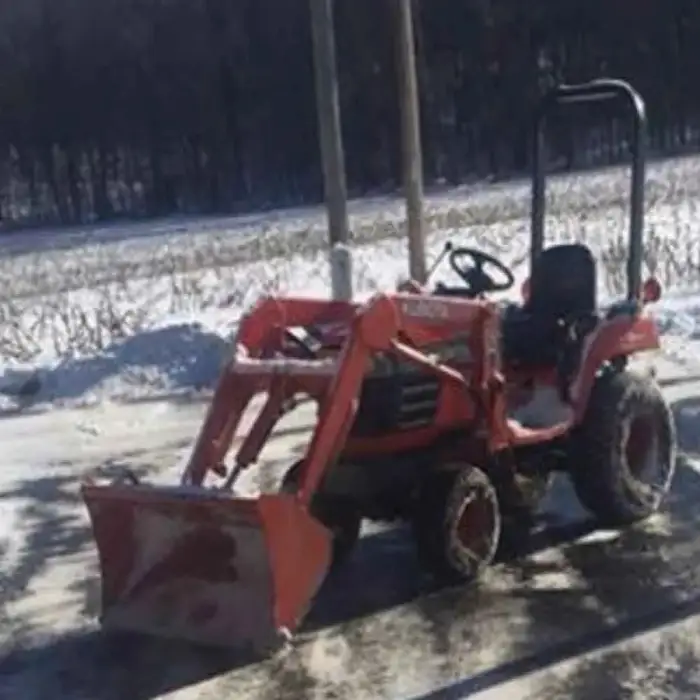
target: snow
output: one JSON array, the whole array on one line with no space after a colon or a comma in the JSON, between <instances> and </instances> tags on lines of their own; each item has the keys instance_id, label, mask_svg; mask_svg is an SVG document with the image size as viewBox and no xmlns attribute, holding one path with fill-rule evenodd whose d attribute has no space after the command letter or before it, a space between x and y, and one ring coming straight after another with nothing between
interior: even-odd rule
<instances>
[{"instance_id":1,"label":"snow","mask_svg":"<svg viewBox=\"0 0 700 700\"><path fill-rule=\"evenodd\" d=\"M86 525L74 492L77 477L99 466L100 474L112 474L126 463L157 481L172 483L174 469L182 466L206 406L206 391L201 401L171 403L172 397L196 395L214 385L241 315L263 294L329 297L330 279L327 253L307 245L296 249L291 243L323 228L323 212L311 208L268 214L89 227L56 233L43 231L0 238L0 340L0 410L21 415L0 422L4 458L0 483L0 592L0 631L11 629L20 639L0 639L0 651L41 634L60 634L85 627L84 592L76 587L79 573L92 566L74 540ZM700 374L700 228L696 214L700 205L700 160L687 159L653 166L649 171L648 231L653 250L646 263L664 283L664 299L653 307L663 329L664 376ZM528 268L527 186L520 183L490 187L474 186L431 196L428 208L434 219L427 243L428 259L436 259L448 239L492 253L514 269L517 285L501 298L516 298ZM600 260L600 294L604 300L620 294L619 272L607 258L610 240L626 239L624 197L627 183L617 170L558 178L550 189L555 212L547 220L549 241L584 240ZM398 234L371 242L368 234L353 246L353 285L359 299L393 288L407 273L406 241ZM355 229L401 227L402 205L390 197L351 205ZM311 644L308 664L313 676L330 677L347 665L346 639L332 635ZM273 259L240 261L237 253L262 235L265 243L288 239L288 252ZM295 446L287 441L273 448L270 460L286 465ZM52 688L52 675L39 673L28 699ZM22 594L4 578L19 570L30 583ZM412 623L387 614L385 626L404 626L406 639L413 636ZM442 265L433 279L455 282L447 264ZM49 551L41 566L23 550ZM553 573L564 588L578 583ZM25 630L18 620L31 620L36 629ZM439 686L441 666L430 670ZM503 654L510 648L504 637Z\"/></svg>"},{"instance_id":2,"label":"snow","mask_svg":"<svg viewBox=\"0 0 700 700\"><path fill-rule=\"evenodd\" d=\"M136 279L127 286L75 290L62 295L59 309L52 300L40 297L25 305L14 324L32 329L32 341L39 350L29 360L5 359L0 387L5 386L4 408L13 408L28 401L27 395L18 398L12 388L23 387L27 377L39 376L41 387L39 394L29 396L33 405L50 403L68 405L139 396L152 392L172 393L208 387L214 382L241 314L265 293L328 298L330 293L329 265L324 251L308 256L297 255L272 261L260 261L227 269L223 275L207 270L190 274L190 286L181 281L182 292L174 288L172 279L166 276L145 280ZM517 297L520 285L527 275L527 238L521 234L522 221L503 223L485 231L467 228L456 231L436 232L430 237L427 248L429 260L438 257L447 239L480 248L497 256L512 267L517 280L513 291L500 297ZM405 240L391 239L356 247L353 252L353 282L357 298L362 300L377 292L393 290L405 275L406 261ZM698 299L686 295L658 305L670 335L688 338L694 334L694 314L700 310ZM108 319L133 319L133 331L124 337L109 332ZM434 277L455 283L455 275L444 262ZM99 334L104 349L95 351L89 342ZM604 273L601 277L601 294L611 296ZM592 250L601 251L601 243L589 240ZM674 353L682 352L684 347L674 344ZM101 313L106 299L110 309Z\"/></svg>"},{"instance_id":3,"label":"snow","mask_svg":"<svg viewBox=\"0 0 700 700\"><path fill-rule=\"evenodd\" d=\"M194 271L186 270L176 281L170 273L103 284L97 283L69 292L60 298L62 305L83 310L97 307L106 296L120 314L142 315L142 333L147 334L173 326L199 325L206 338L210 332L229 339L237 319L260 295L270 293L309 296L329 296L330 282L326 252L312 251L269 260L254 260L245 265L220 265L226 254L216 247L239 246L255 237L289 238L304 230L322 227L323 215L316 207L240 217L98 227L52 236L48 233L30 234L25 249L36 235L35 250L42 262L38 275L51 278L51 286L60 290L72 269L88 270L87 278L115 260L159 260L163 250L170 256L186 251L203 260L203 267ZM490 209L490 223L433 231L427 243L428 260L436 258L447 239L495 253L514 268L519 283L527 276L527 187L519 184L492 187L472 186L430 197L427 209L448 215L459 209ZM548 217L547 225L551 241L583 240L599 255L608 240L626 236L627 211L617 200L626 183L619 171L612 170L585 176L569 175L555 179L549 195L555 206L585 181L587 214L575 209ZM667 268L682 267L684 251L691 258L700 240L700 230L696 215L700 200L693 197L677 199L677 190L682 192L684 179L698 172L698 161L687 159L651 166L648 189L662 189L646 212L647 229L651 232ZM353 273L354 290L361 299L379 290L391 290L407 274L406 239L392 238L354 248ZM380 198L352 205L353 220L363 225L401 219L401 206L394 198ZM36 358L40 366L59 365L70 342L54 340L64 330L46 323L36 343L41 349ZM46 294L21 310L38 327L46 306ZM664 278L668 292L682 283L683 271L658 269L654 272ZM12 257L14 282L22 278L23 264L36 265L36 256ZM601 274L601 293L609 297L611 281ZM687 318L692 305L686 296L681 297ZM454 277L444 264L439 276ZM140 346L152 357L146 341ZM62 255L68 262L56 262ZM110 346L104 354L114 354ZM72 248L66 254L67 240ZM53 349L49 337L54 336Z\"/></svg>"}]
</instances>

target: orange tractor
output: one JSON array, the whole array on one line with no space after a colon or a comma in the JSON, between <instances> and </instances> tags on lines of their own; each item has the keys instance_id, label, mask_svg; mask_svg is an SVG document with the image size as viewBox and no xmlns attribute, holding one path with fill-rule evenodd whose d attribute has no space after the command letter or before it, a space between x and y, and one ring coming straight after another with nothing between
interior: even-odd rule
<instances>
[{"instance_id":1,"label":"orange tractor","mask_svg":"<svg viewBox=\"0 0 700 700\"><path fill-rule=\"evenodd\" d=\"M241 322L233 354L224 368L200 434L179 484L167 487L121 481L108 484L85 483L81 489L90 514L102 571L102 625L205 643L265 649L298 627L329 571L349 555L359 535L362 518L409 522L419 557L429 571L447 581L472 582L493 559L504 532L535 508L552 473L567 472L583 504L594 514L614 525L645 518L658 508L673 478L675 439L672 415L656 384L629 371L628 360L634 353L659 348L658 328L644 306L661 295L656 283L641 284L645 117L642 99L624 82L605 80L579 86L561 86L546 97L538 116L532 214L532 261L527 296L521 304L499 305L488 299L488 293L514 283L513 273L501 262L474 249L451 248L450 263L464 281L461 287L377 295L365 304L290 298L264 298ZM544 128L549 112L563 104L611 98L624 102L634 117L632 208L627 298L602 311L596 301L596 262L583 245L557 245L544 250ZM277 493L243 498L232 491L238 475L254 463L279 420L301 395L317 403L317 421L303 458L289 468ZM235 436L253 396L267 397L246 435ZM486 269L499 268L505 280L500 283ZM226 458L235 439L235 457Z\"/></svg>"}]
</instances>

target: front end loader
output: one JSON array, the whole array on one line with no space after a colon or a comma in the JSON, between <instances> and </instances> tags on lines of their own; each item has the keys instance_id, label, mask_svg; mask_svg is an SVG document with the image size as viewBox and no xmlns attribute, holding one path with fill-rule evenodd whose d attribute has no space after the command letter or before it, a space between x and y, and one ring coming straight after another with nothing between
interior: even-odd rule
<instances>
[{"instance_id":1,"label":"front end loader","mask_svg":"<svg viewBox=\"0 0 700 700\"><path fill-rule=\"evenodd\" d=\"M329 467L354 451L356 458L378 450L387 454L431 446L444 433L469 430L480 435L481 449L494 450L506 439L505 426L491 424L496 355L497 319L495 308L487 302L433 301L409 295L378 296L362 308L348 304L332 310L346 315L351 331L337 356L310 360L280 355L289 335L286 329L312 324L328 312L328 303L303 300L264 299L242 322L233 356L223 372L201 432L179 485L165 488L122 480L111 484L86 483L82 486L102 564L102 625L213 644L265 648L296 628L328 573L334 555L334 525L315 517L316 498ZM365 376L395 358L415 367L444 388L440 414L425 428L398 432L382 445L352 433ZM318 418L293 489L249 499L233 494L236 477L255 460L290 401L299 394L318 402ZM466 335L467 372L442 364L419 349L457 332ZM225 462L241 419L252 398L262 392L268 396L252 426L238 447L232 465ZM498 534L490 532L492 544Z\"/></svg>"},{"instance_id":2,"label":"front end loader","mask_svg":"<svg viewBox=\"0 0 700 700\"><path fill-rule=\"evenodd\" d=\"M364 304L291 298L264 298L242 319L230 359L224 367L202 427L179 484L164 488L125 478L111 483L84 482L81 490L90 515L102 570L102 626L258 651L270 649L297 629L330 571L342 564L358 538L362 519L408 522L421 563L434 576L445 582L473 582L492 561L505 536L538 501L522 484L545 483L555 470L571 477L581 501L592 513L616 525L642 519L656 511L669 488L676 460L673 419L657 385L630 372L628 358L659 347L659 331L646 305L660 296L659 284L641 284L644 110L637 92L621 81L597 81L583 86L562 86L546 97L539 118L533 196L532 255L528 293L521 304L498 305L487 294L513 285L514 274L499 260L474 249L452 248L449 259L463 286L429 291L415 284L398 293L377 295ZM635 121L628 297L603 310L596 305L596 261L585 245L572 244L544 247L543 125L548 112L564 104L623 97ZM274 428L301 398L315 402L318 416L302 458L290 465L276 492L253 497L236 494L237 480L259 457ZM254 397L266 397L249 429L241 429ZM500 272L500 282L486 271L489 266Z\"/></svg>"}]
</instances>

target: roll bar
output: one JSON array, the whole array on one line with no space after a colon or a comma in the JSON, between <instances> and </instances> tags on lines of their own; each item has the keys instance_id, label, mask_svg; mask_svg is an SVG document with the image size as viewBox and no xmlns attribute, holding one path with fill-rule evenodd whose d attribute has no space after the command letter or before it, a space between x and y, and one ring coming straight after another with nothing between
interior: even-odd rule
<instances>
[{"instance_id":1,"label":"roll bar","mask_svg":"<svg viewBox=\"0 0 700 700\"><path fill-rule=\"evenodd\" d=\"M566 105L617 100L624 107L632 121L631 207L627 275L628 283L627 295L630 300L636 299L640 293L643 247L645 164L647 133L647 123L645 103L642 97L630 84L621 80L604 78L581 84L570 85L562 84L548 92L542 99L536 114L531 207L531 266L535 262L544 249L545 200L546 123L551 114Z\"/></svg>"}]
</instances>

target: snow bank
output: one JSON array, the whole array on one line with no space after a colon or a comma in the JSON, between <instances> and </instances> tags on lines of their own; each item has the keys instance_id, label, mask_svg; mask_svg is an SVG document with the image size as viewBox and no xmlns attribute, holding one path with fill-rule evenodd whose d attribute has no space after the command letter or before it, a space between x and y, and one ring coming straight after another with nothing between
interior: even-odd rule
<instances>
[{"instance_id":1,"label":"snow bank","mask_svg":"<svg viewBox=\"0 0 700 700\"><path fill-rule=\"evenodd\" d=\"M172 323L152 328L120 341L100 353L67 359L37 367L6 367L0 380L0 411L14 411L31 407L92 405L104 400L134 400L194 392L213 386L229 347L231 330L227 325L210 326L197 322L179 322L174 318Z\"/></svg>"}]
</instances>

